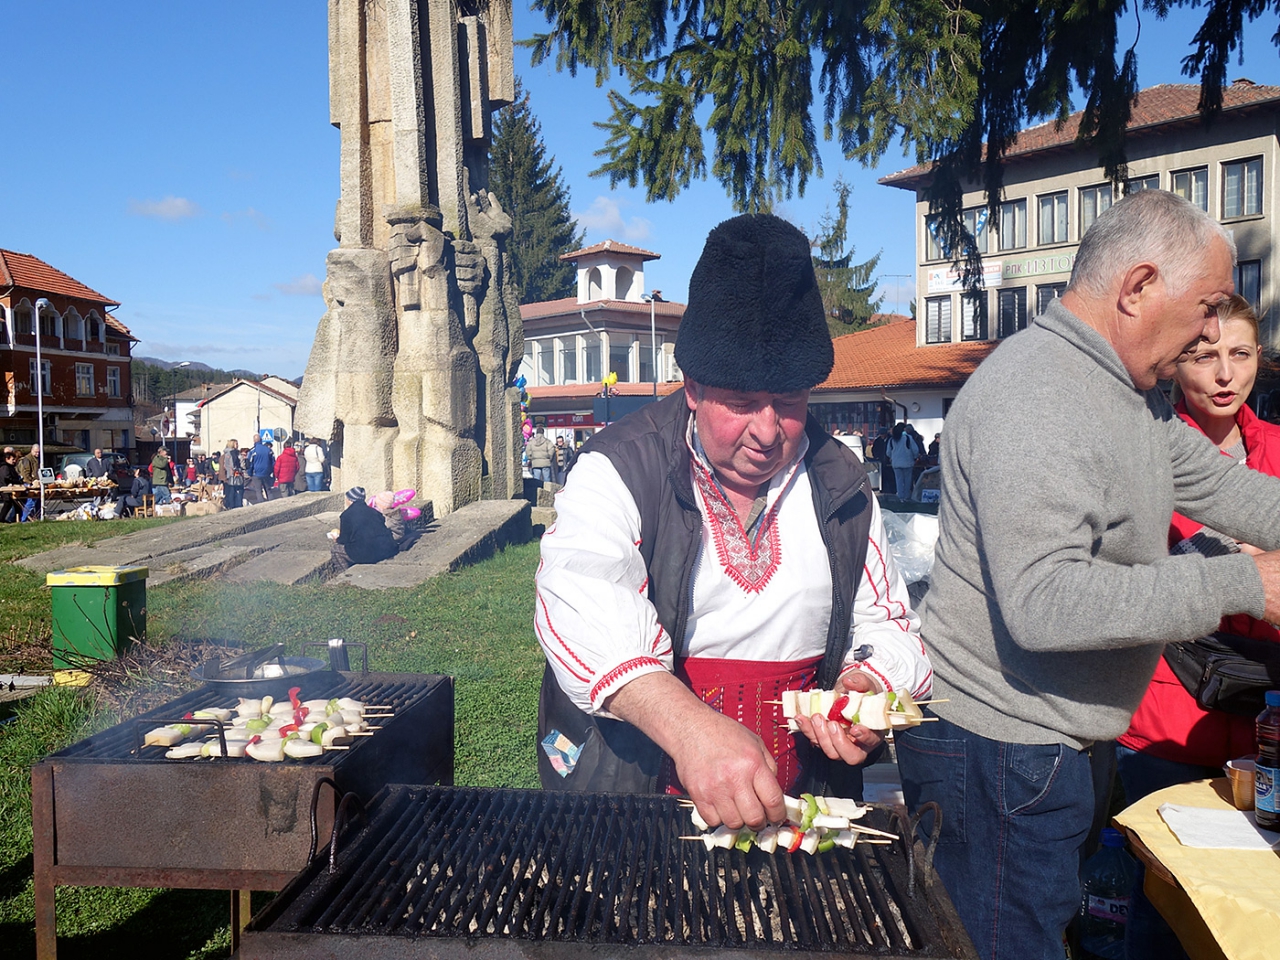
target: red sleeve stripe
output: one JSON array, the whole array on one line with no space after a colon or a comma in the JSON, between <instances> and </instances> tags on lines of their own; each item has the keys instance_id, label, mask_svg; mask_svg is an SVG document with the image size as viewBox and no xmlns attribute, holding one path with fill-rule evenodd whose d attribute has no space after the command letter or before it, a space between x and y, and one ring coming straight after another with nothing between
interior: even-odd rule
<instances>
[{"instance_id":1,"label":"red sleeve stripe","mask_svg":"<svg viewBox=\"0 0 1280 960\"><path fill-rule=\"evenodd\" d=\"M884 555L879 544L873 537L868 537L869 543L874 547L880 562L881 569L884 585L884 593L887 598L890 593L890 587L887 575L887 565L885 561ZM898 601L901 611L901 616L905 618L906 614L905 605ZM876 594L880 595L878 589Z\"/></svg>"},{"instance_id":2,"label":"red sleeve stripe","mask_svg":"<svg viewBox=\"0 0 1280 960\"><path fill-rule=\"evenodd\" d=\"M649 578L647 576L640 586L637 593L643 596L647 588L649 582Z\"/></svg>"},{"instance_id":3,"label":"red sleeve stripe","mask_svg":"<svg viewBox=\"0 0 1280 960\"><path fill-rule=\"evenodd\" d=\"M601 693L608 689L613 683L628 673L645 666L656 666L666 670L661 661L651 657L638 657L624 662L615 667L603 676L590 691L590 697L593 703L600 697Z\"/></svg>"},{"instance_id":4,"label":"red sleeve stripe","mask_svg":"<svg viewBox=\"0 0 1280 960\"><path fill-rule=\"evenodd\" d=\"M924 692L930 689L933 675L932 669L929 669L925 677L912 693L913 699L921 698Z\"/></svg>"},{"instance_id":5,"label":"red sleeve stripe","mask_svg":"<svg viewBox=\"0 0 1280 960\"><path fill-rule=\"evenodd\" d=\"M887 624L893 624L899 627L904 632L908 631L908 625L893 615L889 606L882 598L878 587L868 566L864 564L864 578L876 594L876 602L872 605L884 611L885 618L883 622Z\"/></svg>"},{"instance_id":6,"label":"red sleeve stripe","mask_svg":"<svg viewBox=\"0 0 1280 960\"><path fill-rule=\"evenodd\" d=\"M572 676L581 683L586 684L590 683L590 678L581 676L561 657L549 646L546 643L539 625L535 616L535 631L542 646L545 652L552 657Z\"/></svg>"},{"instance_id":7,"label":"red sleeve stripe","mask_svg":"<svg viewBox=\"0 0 1280 960\"><path fill-rule=\"evenodd\" d=\"M660 624L658 631L651 646L651 652L658 653L664 636L664 630Z\"/></svg>"},{"instance_id":8,"label":"red sleeve stripe","mask_svg":"<svg viewBox=\"0 0 1280 960\"><path fill-rule=\"evenodd\" d=\"M537 595L547 627L563 649L588 676L594 676L594 671L587 665L574 653L555 629L551 621L545 601L539 591Z\"/></svg>"}]
</instances>

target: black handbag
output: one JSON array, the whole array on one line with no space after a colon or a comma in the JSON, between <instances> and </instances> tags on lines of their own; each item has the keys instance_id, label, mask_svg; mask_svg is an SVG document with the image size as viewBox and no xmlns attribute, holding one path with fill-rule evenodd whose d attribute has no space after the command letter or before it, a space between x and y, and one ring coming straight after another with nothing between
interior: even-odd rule
<instances>
[{"instance_id":1,"label":"black handbag","mask_svg":"<svg viewBox=\"0 0 1280 960\"><path fill-rule=\"evenodd\" d=\"M1257 716L1265 707L1265 692L1280 689L1280 644L1223 633L1216 633L1199 639L1166 644L1163 655L1172 672L1203 709L1218 710L1244 716Z\"/></svg>"}]
</instances>

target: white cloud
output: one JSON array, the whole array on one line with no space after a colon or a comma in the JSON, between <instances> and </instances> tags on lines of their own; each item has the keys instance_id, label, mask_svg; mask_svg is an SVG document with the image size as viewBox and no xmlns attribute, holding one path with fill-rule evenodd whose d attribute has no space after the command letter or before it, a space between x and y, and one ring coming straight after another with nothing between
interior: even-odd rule
<instances>
[{"instance_id":1,"label":"white cloud","mask_svg":"<svg viewBox=\"0 0 1280 960\"><path fill-rule=\"evenodd\" d=\"M201 212L199 206L191 200L170 195L161 200L129 200L128 212L133 215L169 221L175 221L198 216Z\"/></svg>"},{"instance_id":2,"label":"white cloud","mask_svg":"<svg viewBox=\"0 0 1280 960\"><path fill-rule=\"evenodd\" d=\"M272 284L276 290L285 295L292 296L317 296L321 294L322 282L314 275L309 273L296 277L288 282Z\"/></svg>"},{"instance_id":3,"label":"white cloud","mask_svg":"<svg viewBox=\"0 0 1280 960\"><path fill-rule=\"evenodd\" d=\"M577 223L591 234L600 234L604 237L629 241L638 241L646 239L650 235L652 222L642 217L634 216L629 219L623 216L622 207L629 205L628 201L600 195L593 200L591 205L586 211L573 213Z\"/></svg>"}]
</instances>

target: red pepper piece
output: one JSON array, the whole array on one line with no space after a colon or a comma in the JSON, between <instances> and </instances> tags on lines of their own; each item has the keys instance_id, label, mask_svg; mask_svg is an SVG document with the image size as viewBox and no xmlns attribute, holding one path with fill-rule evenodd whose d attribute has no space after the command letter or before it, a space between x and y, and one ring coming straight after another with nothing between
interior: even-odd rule
<instances>
[{"instance_id":1,"label":"red pepper piece","mask_svg":"<svg viewBox=\"0 0 1280 960\"><path fill-rule=\"evenodd\" d=\"M828 719L834 721L845 723L849 722L844 719L842 711L847 705L850 698L846 695L840 695L834 702L828 713Z\"/></svg>"},{"instance_id":2,"label":"red pepper piece","mask_svg":"<svg viewBox=\"0 0 1280 960\"><path fill-rule=\"evenodd\" d=\"M186 720L190 720L194 719L193 712L187 712L182 719Z\"/></svg>"},{"instance_id":3,"label":"red pepper piece","mask_svg":"<svg viewBox=\"0 0 1280 960\"><path fill-rule=\"evenodd\" d=\"M299 694L301 689L300 686L296 686L289 689L288 694L291 703L295 710L300 706Z\"/></svg>"},{"instance_id":4,"label":"red pepper piece","mask_svg":"<svg viewBox=\"0 0 1280 960\"><path fill-rule=\"evenodd\" d=\"M289 734L297 731L299 727L297 723L285 725L279 728L280 737L283 738Z\"/></svg>"},{"instance_id":5,"label":"red pepper piece","mask_svg":"<svg viewBox=\"0 0 1280 960\"><path fill-rule=\"evenodd\" d=\"M251 745L260 742L262 738L258 735L254 735L248 742L248 745Z\"/></svg>"},{"instance_id":6,"label":"red pepper piece","mask_svg":"<svg viewBox=\"0 0 1280 960\"><path fill-rule=\"evenodd\" d=\"M299 725L304 722L306 717L310 711L307 707L299 705L295 709L293 714L295 723Z\"/></svg>"},{"instance_id":7,"label":"red pepper piece","mask_svg":"<svg viewBox=\"0 0 1280 960\"><path fill-rule=\"evenodd\" d=\"M800 849L804 836L804 832L800 830L796 829L792 831L794 835L792 842L788 847L788 852L795 852Z\"/></svg>"}]
</instances>

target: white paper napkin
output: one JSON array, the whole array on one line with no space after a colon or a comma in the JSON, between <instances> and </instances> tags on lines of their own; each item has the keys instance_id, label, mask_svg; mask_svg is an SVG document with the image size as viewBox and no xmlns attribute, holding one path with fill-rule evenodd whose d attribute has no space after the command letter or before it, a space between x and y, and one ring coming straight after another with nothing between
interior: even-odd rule
<instances>
[{"instance_id":1,"label":"white paper napkin","mask_svg":"<svg viewBox=\"0 0 1280 960\"><path fill-rule=\"evenodd\" d=\"M1158 806L1158 813L1183 846L1212 849L1272 850L1280 843L1280 834L1257 828L1253 811L1212 809L1166 803Z\"/></svg>"}]
</instances>

